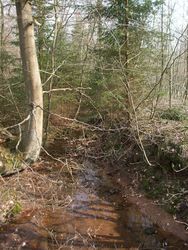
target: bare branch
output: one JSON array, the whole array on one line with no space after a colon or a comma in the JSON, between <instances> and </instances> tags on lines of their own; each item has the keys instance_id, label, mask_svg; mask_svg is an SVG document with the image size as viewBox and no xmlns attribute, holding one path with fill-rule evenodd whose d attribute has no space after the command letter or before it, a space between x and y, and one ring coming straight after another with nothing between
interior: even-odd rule
<instances>
[{"instance_id":1,"label":"bare branch","mask_svg":"<svg viewBox=\"0 0 188 250\"><path fill-rule=\"evenodd\" d=\"M88 87L89 88L80 87L74 88L70 88L66 87L68 88L62 88L52 89L47 91L43 91L43 94L47 94L52 92L67 91L73 91L80 92L82 90L88 90L92 89Z\"/></svg>"}]
</instances>

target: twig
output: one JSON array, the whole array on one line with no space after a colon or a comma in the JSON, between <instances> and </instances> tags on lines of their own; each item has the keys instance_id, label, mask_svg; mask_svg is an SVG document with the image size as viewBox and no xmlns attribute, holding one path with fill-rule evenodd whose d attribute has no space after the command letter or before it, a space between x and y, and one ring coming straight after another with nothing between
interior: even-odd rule
<instances>
[{"instance_id":1,"label":"twig","mask_svg":"<svg viewBox=\"0 0 188 250\"><path fill-rule=\"evenodd\" d=\"M29 114L25 119L18 123L14 125L1 129L0 130L1 131L7 130L10 129L21 126L23 124L27 121L29 120L31 115Z\"/></svg>"},{"instance_id":2,"label":"twig","mask_svg":"<svg viewBox=\"0 0 188 250\"><path fill-rule=\"evenodd\" d=\"M172 164L172 168L174 172L178 173L183 171L188 168L188 166L185 166L184 168L177 170L174 168L174 164Z\"/></svg>"},{"instance_id":3,"label":"twig","mask_svg":"<svg viewBox=\"0 0 188 250\"><path fill-rule=\"evenodd\" d=\"M188 223L181 221L178 220L174 218L175 222L180 223L178 224L182 224L186 226L186 228L188 228ZM186 230L187 230L188 229L186 229Z\"/></svg>"}]
</instances>

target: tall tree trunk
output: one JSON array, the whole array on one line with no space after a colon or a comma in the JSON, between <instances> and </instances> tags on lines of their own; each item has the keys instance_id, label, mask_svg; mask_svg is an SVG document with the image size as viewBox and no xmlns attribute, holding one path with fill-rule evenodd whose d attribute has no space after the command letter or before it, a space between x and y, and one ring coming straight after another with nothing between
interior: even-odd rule
<instances>
[{"instance_id":1,"label":"tall tree trunk","mask_svg":"<svg viewBox=\"0 0 188 250\"><path fill-rule=\"evenodd\" d=\"M172 106L172 91L173 77L173 69L174 65L172 65L169 70L169 107L171 110Z\"/></svg>"},{"instance_id":2,"label":"tall tree trunk","mask_svg":"<svg viewBox=\"0 0 188 250\"><path fill-rule=\"evenodd\" d=\"M25 82L27 95L27 101L30 113L30 118L26 125L23 134L22 143L22 150L25 154L25 159L31 162L36 161L39 155L41 147L42 142L43 122L43 97L41 81L36 51L35 41L34 36L34 25L32 15L32 7L30 1L26 0L16 0L16 5L17 17L19 32L20 47L22 63Z\"/></svg>"},{"instance_id":3,"label":"tall tree trunk","mask_svg":"<svg viewBox=\"0 0 188 250\"><path fill-rule=\"evenodd\" d=\"M0 0L1 14L1 28L0 33L1 31L0 40L0 56L1 62L4 62L3 61L4 44L4 7L2 1ZM2 82L3 82L4 78L4 67L2 63L0 65Z\"/></svg>"},{"instance_id":4,"label":"tall tree trunk","mask_svg":"<svg viewBox=\"0 0 188 250\"><path fill-rule=\"evenodd\" d=\"M165 64L164 55L164 4L162 4L161 15L161 35L160 39L161 45L161 76L159 85L158 90L158 92L155 105L153 109L153 113L151 117L152 118L154 117L157 107L159 103L161 94L163 81L163 77L162 73L164 69L164 62Z\"/></svg>"},{"instance_id":5,"label":"tall tree trunk","mask_svg":"<svg viewBox=\"0 0 188 250\"><path fill-rule=\"evenodd\" d=\"M125 105L127 110L126 113L127 122L127 126L130 126L131 114L131 98L130 94L129 77L129 68L128 61L129 41L129 0L125 0L125 8L124 25L125 29L124 30L124 54L123 52L124 60L122 61L126 62L123 64L125 65L124 74L124 81L126 88L126 93L125 97L126 101Z\"/></svg>"},{"instance_id":6,"label":"tall tree trunk","mask_svg":"<svg viewBox=\"0 0 188 250\"><path fill-rule=\"evenodd\" d=\"M185 88L184 97L183 100L184 98L183 102L185 106L188 94L188 24L187 26L187 31L186 46L186 51L187 49L186 58L186 83Z\"/></svg>"},{"instance_id":7,"label":"tall tree trunk","mask_svg":"<svg viewBox=\"0 0 188 250\"><path fill-rule=\"evenodd\" d=\"M97 12L98 10L97 21L97 43L100 49L101 49L100 45L101 47L102 30L102 16L101 11L103 7L102 4L102 0L97 0L96 6Z\"/></svg>"},{"instance_id":8,"label":"tall tree trunk","mask_svg":"<svg viewBox=\"0 0 188 250\"><path fill-rule=\"evenodd\" d=\"M54 0L54 13L55 21L53 31L54 29L54 36L51 49L51 68L53 73L55 72L55 63L56 59L55 56L56 52L56 48L58 36L59 23L58 20L58 6L59 4L57 0ZM43 144L45 147L45 144L48 138L49 122L50 118L50 114L52 102L52 94L51 90L53 89L53 85L54 79L53 74L51 78L48 87L49 91L47 99L47 112L46 119L44 125L44 144Z\"/></svg>"},{"instance_id":9,"label":"tall tree trunk","mask_svg":"<svg viewBox=\"0 0 188 250\"><path fill-rule=\"evenodd\" d=\"M129 39L128 35L129 35L128 31L129 21L128 13L129 9L128 11L129 5L129 1L127 0L125 0L125 8L126 8L124 20L125 24L124 22L125 28L125 46L124 44L125 51L125 55L124 53L125 59L125 63L126 73L128 76L128 55L129 43L128 39Z\"/></svg>"}]
</instances>

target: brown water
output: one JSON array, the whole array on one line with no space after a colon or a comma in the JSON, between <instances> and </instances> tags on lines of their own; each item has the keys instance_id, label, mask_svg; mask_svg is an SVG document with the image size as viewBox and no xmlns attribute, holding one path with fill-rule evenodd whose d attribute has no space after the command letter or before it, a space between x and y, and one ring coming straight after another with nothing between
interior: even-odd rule
<instances>
[{"instance_id":1,"label":"brown water","mask_svg":"<svg viewBox=\"0 0 188 250\"><path fill-rule=\"evenodd\" d=\"M25 211L13 221L6 225L0 226L0 250L18 250L22 249L31 250L36 250L77 249L82 250L99 249L103 250L118 249L127 249L131 250L135 249L156 250L175 250L188 249L187 242L179 238L166 232L161 228L153 224L149 217L142 213L136 205L127 202L123 202L116 189L108 184L105 190L105 185L98 175L94 170L91 169L80 176L77 191L68 193L66 194L69 201L67 205L63 207L59 207L42 209L29 209Z\"/></svg>"}]
</instances>

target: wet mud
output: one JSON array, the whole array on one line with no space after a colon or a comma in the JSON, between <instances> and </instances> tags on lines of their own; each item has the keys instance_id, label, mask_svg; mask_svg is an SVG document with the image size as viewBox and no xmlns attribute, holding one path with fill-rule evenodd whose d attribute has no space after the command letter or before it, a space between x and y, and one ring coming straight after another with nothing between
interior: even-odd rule
<instances>
[{"instance_id":1,"label":"wet mud","mask_svg":"<svg viewBox=\"0 0 188 250\"><path fill-rule=\"evenodd\" d=\"M188 234L173 235L173 231L167 230L163 226L170 222L165 221L163 224L158 223L156 217L152 217L150 212L139 204L140 200L131 195L129 199L127 194L122 198L122 192L116 187L115 183L102 174L96 167L89 166L86 170L81 172L77 178L77 187L66 193L68 202L66 206L52 207L47 207L46 209L30 208L24 211L16 218L8 223L0 225L0 250L17 250L21 249L32 250L37 250L76 249L82 250L99 249L103 250L118 249L127 249L131 250L135 249L152 250L181 250L188 249ZM181 226L177 224L177 230L183 230ZM154 213L158 213L157 209Z\"/></svg>"}]
</instances>

